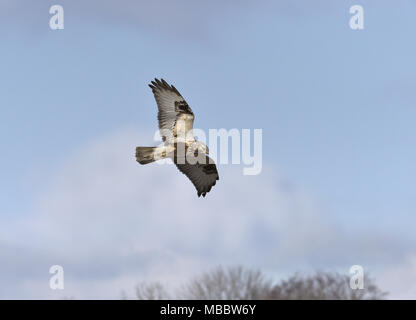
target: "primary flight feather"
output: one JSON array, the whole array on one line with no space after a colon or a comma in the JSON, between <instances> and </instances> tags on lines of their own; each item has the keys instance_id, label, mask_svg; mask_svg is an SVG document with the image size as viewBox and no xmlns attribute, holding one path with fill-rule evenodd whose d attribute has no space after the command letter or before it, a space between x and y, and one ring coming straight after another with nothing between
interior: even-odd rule
<instances>
[{"instance_id":1,"label":"primary flight feather","mask_svg":"<svg viewBox=\"0 0 416 320\"><path fill-rule=\"evenodd\" d=\"M195 140L193 133L194 114L185 100L176 88L172 85L170 85L164 80L155 79L149 86L151 88L158 106L158 115L159 129L164 145L160 147L136 147L136 160L142 165L150 163L163 158L171 158L179 170L189 178L197 190L198 197L206 195L216 183L219 178L218 172L215 163L208 155L209 151L206 145L199 141Z\"/></svg>"}]
</instances>

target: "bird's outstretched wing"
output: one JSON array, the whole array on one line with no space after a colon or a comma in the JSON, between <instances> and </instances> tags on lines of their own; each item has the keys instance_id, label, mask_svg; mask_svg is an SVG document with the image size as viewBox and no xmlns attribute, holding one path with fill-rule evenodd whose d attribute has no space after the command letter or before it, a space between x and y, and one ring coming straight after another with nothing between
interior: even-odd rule
<instances>
[{"instance_id":1,"label":"bird's outstretched wing","mask_svg":"<svg viewBox=\"0 0 416 320\"><path fill-rule=\"evenodd\" d=\"M180 119L182 124L181 128L185 133L193 128L194 115L191 109L179 92L173 85L169 85L166 81L162 79L160 80L155 78L148 86L151 88L158 106L158 119L160 131L163 141L172 144L178 131L177 124Z\"/></svg>"},{"instance_id":2,"label":"bird's outstretched wing","mask_svg":"<svg viewBox=\"0 0 416 320\"><path fill-rule=\"evenodd\" d=\"M189 178L197 190L198 197L202 196L205 197L206 195L216 183L219 178L218 172L215 164L213 160L206 155L206 163L204 164L199 163L193 164L186 163L184 164L176 164L177 168Z\"/></svg>"}]
</instances>

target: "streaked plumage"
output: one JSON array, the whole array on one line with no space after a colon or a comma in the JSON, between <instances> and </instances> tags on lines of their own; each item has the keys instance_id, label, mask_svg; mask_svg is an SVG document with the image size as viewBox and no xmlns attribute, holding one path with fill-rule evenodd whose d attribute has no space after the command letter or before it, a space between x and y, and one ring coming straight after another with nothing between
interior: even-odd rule
<instances>
[{"instance_id":1,"label":"streaked plumage","mask_svg":"<svg viewBox=\"0 0 416 320\"><path fill-rule=\"evenodd\" d=\"M196 140L193 135L193 129L194 115L191 109L185 100L174 86L169 84L164 80L155 79L149 86L152 90L158 106L158 114L159 130L165 145L162 147L136 147L136 160L141 164L145 164L168 157L171 158L179 170L189 178L197 190L198 197L202 195L204 197L216 183L219 178L218 172L215 164L213 160L207 156L208 152L208 148L202 143ZM182 150L186 153L188 152L198 158L198 162L196 163L183 156Z\"/></svg>"}]
</instances>

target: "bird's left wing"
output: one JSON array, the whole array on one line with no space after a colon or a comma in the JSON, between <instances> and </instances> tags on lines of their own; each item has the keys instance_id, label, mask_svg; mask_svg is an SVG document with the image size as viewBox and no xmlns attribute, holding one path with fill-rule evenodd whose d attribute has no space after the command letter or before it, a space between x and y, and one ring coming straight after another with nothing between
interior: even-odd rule
<instances>
[{"instance_id":1,"label":"bird's left wing","mask_svg":"<svg viewBox=\"0 0 416 320\"><path fill-rule=\"evenodd\" d=\"M213 160L207 156L206 157L205 165L201 163L191 164L187 163L183 164L176 164L179 170L187 176L191 181L197 190L198 197L202 196L205 197L206 195L216 183L219 178L218 172L215 164Z\"/></svg>"},{"instance_id":2,"label":"bird's left wing","mask_svg":"<svg viewBox=\"0 0 416 320\"><path fill-rule=\"evenodd\" d=\"M194 115L191 109L185 100L174 86L168 84L165 80L154 79L149 86L151 88L158 106L158 119L160 131L163 141L170 144L174 143L174 138L178 130L178 122L181 121L180 129L183 130L185 135L193 127Z\"/></svg>"}]
</instances>

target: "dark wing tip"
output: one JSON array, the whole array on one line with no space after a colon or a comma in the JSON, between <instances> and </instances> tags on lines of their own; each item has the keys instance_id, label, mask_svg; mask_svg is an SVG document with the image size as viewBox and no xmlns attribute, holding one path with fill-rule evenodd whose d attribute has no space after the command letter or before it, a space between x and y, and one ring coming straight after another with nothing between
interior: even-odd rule
<instances>
[{"instance_id":1,"label":"dark wing tip","mask_svg":"<svg viewBox=\"0 0 416 320\"><path fill-rule=\"evenodd\" d=\"M178 95L181 96L181 95L177 89L172 85L169 85L162 77L161 80L160 80L156 78L151 82L151 87L153 91L158 90L167 90L172 91ZM149 85L150 87L150 84Z\"/></svg>"},{"instance_id":2,"label":"dark wing tip","mask_svg":"<svg viewBox=\"0 0 416 320\"><path fill-rule=\"evenodd\" d=\"M160 81L158 78L153 78L155 79L151 81L152 89L156 89L160 90L164 89L167 90L171 90L175 91L162 77ZM149 85L150 87L150 84Z\"/></svg>"},{"instance_id":3,"label":"dark wing tip","mask_svg":"<svg viewBox=\"0 0 416 320\"><path fill-rule=\"evenodd\" d=\"M172 85L171 86L172 90L179 95L180 95L179 91Z\"/></svg>"}]
</instances>

